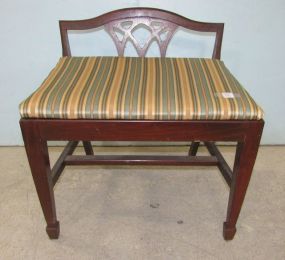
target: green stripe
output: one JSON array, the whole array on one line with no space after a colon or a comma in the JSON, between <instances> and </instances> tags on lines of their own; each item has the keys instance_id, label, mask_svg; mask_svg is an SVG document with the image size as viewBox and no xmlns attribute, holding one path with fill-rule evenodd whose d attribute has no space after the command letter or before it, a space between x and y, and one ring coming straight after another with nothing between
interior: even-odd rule
<instances>
[{"instance_id":1,"label":"green stripe","mask_svg":"<svg viewBox=\"0 0 285 260\"><path fill-rule=\"evenodd\" d=\"M57 114L55 109L53 108L60 104L61 98L56 98L57 96L61 97L63 93L66 88L65 86L70 84L70 79L76 71L80 65L81 61L81 59L73 59L75 60L71 60L70 66L67 67L62 76L57 83L58 84L55 84L50 92L51 93L48 99L46 110L49 113L53 113L54 117L58 117L59 113ZM43 110L44 100L45 99L41 99L41 104L40 106Z\"/></svg>"},{"instance_id":2,"label":"green stripe","mask_svg":"<svg viewBox=\"0 0 285 260\"><path fill-rule=\"evenodd\" d=\"M100 57L99 57L95 59L95 61L94 66L93 66L89 76L87 80L80 96L78 107L79 116L82 117L84 113L83 112L83 108L85 104L83 102L85 97L88 96L88 91L92 81L94 79L97 68L98 69L101 59Z\"/></svg>"},{"instance_id":3,"label":"green stripe","mask_svg":"<svg viewBox=\"0 0 285 260\"><path fill-rule=\"evenodd\" d=\"M211 91L212 95L213 95L213 99L211 99L214 104L215 102L215 106L216 108L214 111L214 107L213 110L210 112L214 114L212 116L214 119L214 115L217 114L221 114L221 105L215 97L216 91L213 79L210 71L209 68L206 63L204 59L200 59L201 63L206 72L205 77L207 77L208 80L210 85L208 86Z\"/></svg>"},{"instance_id":4,"label":"green stripe","mask_svg":"<svg viewBox=\"0 0 285 260\"><path fill-rule=\"evenodd\" d=\"M129 63L130 59L128 58L126 58L126 60L123 72L123 76L119 86L118 101L118 111L121 111L124 105L122 102L123 96L125 89L126 83L128 79L127 77L129 69ZM117 113L116 118L120 119L120 114L118 114Z\"/></svg>"}]
</instances>

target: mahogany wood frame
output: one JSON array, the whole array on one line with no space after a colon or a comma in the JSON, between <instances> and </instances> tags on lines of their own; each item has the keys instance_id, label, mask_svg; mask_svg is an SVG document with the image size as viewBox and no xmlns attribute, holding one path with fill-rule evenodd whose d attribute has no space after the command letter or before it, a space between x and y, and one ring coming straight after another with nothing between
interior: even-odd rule
<instances>
[{"instance_id":1,"label":"mahogany wood frame","mask_svg":"<svg viewBox=\"0 0 285 260\"><path fill-rule=\"evenodd\" d=\"M164 121L132 120L75 120L53 119L23 119L20 122L25 147L35 185L47 225L46 230L49 237L55 240L59 235L59 223L56 215L55 202L53 188L63 170L66 165L106 164L147 165L198 165L217 166L220 170L230 188L227 216L223 228L224 239L228 240L233 239L236 232L236 224L250 179L255 161L264 124L264 120L228 120ZM216 32L216 40L212 58L220 58L223 29L223 24L204 23L193 21L173 13L157 9L147 8L130 8L111 12L93 19L78 21L60 21L60 28L64 56L71 55L68 39L67 30L79 30L88 29L104 25L111 22L128 18L157 19L175 24L192 30ZM99 141L189 141L193 141L188 156L104 156L94 155L90 140ZM214 141L237 141L236 155L233 170L228 165L216 146ZM50 166L47 142L51 140L63 140L70 141L51 170ZM211 156L196 156L200 140L204 142ZM86 155L72 155L78 144L79 140L83 141Z\"/></svg>"}]
</instances>

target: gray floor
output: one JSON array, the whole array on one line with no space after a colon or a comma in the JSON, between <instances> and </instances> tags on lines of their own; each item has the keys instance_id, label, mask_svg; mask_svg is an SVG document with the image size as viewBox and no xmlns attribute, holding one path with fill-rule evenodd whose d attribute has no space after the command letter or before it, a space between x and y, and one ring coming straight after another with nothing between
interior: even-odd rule
<instances>
[{"instance_id":1,"label":"gray floor","mask_svg":"<svg viewBox=\"0 0 285 260\"><path fill-rule=\"evenodd\" d=\"M261 147L243 208L237 227L238 231L233 241L225 242L222 237L222 224L225 219L228 194L227 186L215 168L195 167L146 167L106 166L66 168L55 189L58 218L61 224L61 234L58 240L49 240L45 232L45 224L28 166L24 148L4 148L0 149L0 185L0 259L205 259L285 259L285 147ZM125 153L143 152L152 153L186 153L186 147L166 147L162 148L123 148L118 150ZM229 160L233 160L233 147L223 147L222 151ZM117 148L96 148L97 153L118 151ZM51 148L52 162L60 152L60 148Z\"/></svg>"}]
</instances>

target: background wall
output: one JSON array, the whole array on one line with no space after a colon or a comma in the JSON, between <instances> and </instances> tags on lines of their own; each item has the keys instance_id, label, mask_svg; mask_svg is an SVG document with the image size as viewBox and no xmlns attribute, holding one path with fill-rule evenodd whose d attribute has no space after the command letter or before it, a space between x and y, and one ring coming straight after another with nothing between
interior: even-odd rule
<instances>
[{"instance_id":1,"label":"background wall","mask_svg":"<svg viewBox=\"0 0 285 260\"><path fill-rule=\"evenodd\" d=\"M285 4L284 0L241 0L237 1L221 0L179 0L158 1L142 0L109 0L105 1L93 0L51 0L47 1L29 0L1 0L0 7L0 22L1 26L0 41L0 125L0 145L16 145L23 144L18 123L19 118L18 105L23 99L39 86L47 74L56 63L61 54L60 36L58 26L58 19L83 19L93 17L115 9L136 6L156 7L172 11L193 19L214 22L225 22L225 28L222 52L222 59L233 73L247 89L259 104L264 108L266 125L262 141L263 144L285 144L285 113L285 50ZM204 37L197 35L187 38L185 32L180 31L175 37L173 42L168 51L168 56L206 56L211 53L207 47L212 43L212 37L208 36ZM80 40L73 33L71 43L75 50L74 54L115 55L115 49L110 40L103 32L95 38L85 34L81 35ZM157 51L154 45L149 54L156 55ZM131 48L126 52L131 55L135 52Z\"/></svg>"}]
</instances>

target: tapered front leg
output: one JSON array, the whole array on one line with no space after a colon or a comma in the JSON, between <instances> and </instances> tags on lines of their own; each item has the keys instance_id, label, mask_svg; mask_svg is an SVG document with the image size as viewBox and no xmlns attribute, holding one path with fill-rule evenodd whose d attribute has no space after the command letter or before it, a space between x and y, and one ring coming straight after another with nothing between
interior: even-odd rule
<instances>
[{"instance_id":1,"label":"tapered front leg","mask_svg":"<svg viewBox=\"0 0 285 260\"><path fill-rule=\"evenodd\" d=\"M40 202L44 215L47 224L46 231L48 235L51 239L57 239L59 235L60 228L59 227L59 222L57 222L52 180L51 179L51 172L48 151L47 142L41 139L39 131L37 125L31 120L21 120L20 123L26 151L32 174L34 182Z\"/></svg>"},{"instance_id":2,"label":"tapered front leg","mask_svg":"<svg viewBox=\"0 0 285 260\"><path fill-rule=\"evenodd\" d=\"M256 158L260 141L262 129L262 124L259 130L258 128L255 134L247 135L244 141L237 144L237 147L232 180L228 205L227 216L226 222L224 222L223 230L224 240L232 240L236 232L236 223L243 203L254 165Z\"/></svg>"}]
</instances>

